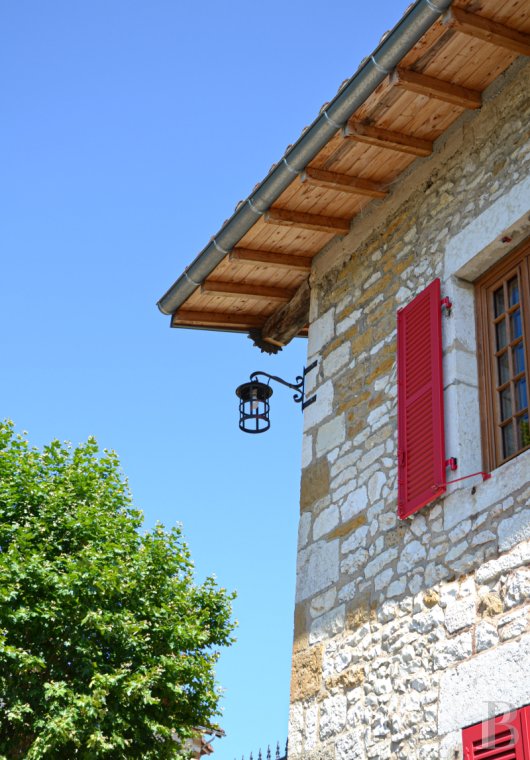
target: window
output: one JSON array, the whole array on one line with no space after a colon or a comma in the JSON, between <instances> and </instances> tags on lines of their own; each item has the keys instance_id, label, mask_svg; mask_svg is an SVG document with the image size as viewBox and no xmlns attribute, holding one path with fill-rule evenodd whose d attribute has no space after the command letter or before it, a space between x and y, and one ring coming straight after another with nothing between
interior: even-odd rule
<instances>
[{"instance_id":1,"label":"window","mask_svg":"<svg viewBox=\"0 0 530 760\"><path fill-rule=\"evenodd\" d=\"M530 364L530 240L484 274L476 283L478 361L481 398L484 465L487 471L497 467L530 447L529 411L528 406L528 368Z\"/></svg>"},{"instance_id":2,"label":"window","mask_svg":"<svg viewBox=\"0 0 530 760\"><path fill-rule=\"evenodd\" d=\"M530 760L530 707L527 706L463 729L462 737L465 760Z\"/></svg>"}]
</instances>

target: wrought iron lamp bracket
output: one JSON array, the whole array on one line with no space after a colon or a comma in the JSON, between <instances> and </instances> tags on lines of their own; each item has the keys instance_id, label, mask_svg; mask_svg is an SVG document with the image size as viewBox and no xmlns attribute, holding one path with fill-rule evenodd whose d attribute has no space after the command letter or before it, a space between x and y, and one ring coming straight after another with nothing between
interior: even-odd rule
<instances>
[{"instance_id":1,"label":"wrought iron lamp bracket","mask_svg":"<svg viewBox=\"0 0 530 760\"><path fill-rule=\"evenodd\" d=\"M305 391L305 376L311 371L317 367L317 360L314 360L308 367L304 367L302 375L296 376L296 383L290 383L279 377L275 376L263 371L259 371L253 372L250 376L251 381L257 380L259 376L267 378L269 382L274 381L294 390L293 400L297 403L301 403L301 409L303 410L316 400L316 394L305 400L304 401Z\"/></svg>"}]
</instances>

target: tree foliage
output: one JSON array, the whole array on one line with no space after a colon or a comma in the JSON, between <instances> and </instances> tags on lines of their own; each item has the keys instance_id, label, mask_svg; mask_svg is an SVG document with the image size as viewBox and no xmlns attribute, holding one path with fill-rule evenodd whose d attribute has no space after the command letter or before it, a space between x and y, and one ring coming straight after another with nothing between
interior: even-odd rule
<instances>
[{"instance_id":1,"label":"tree foliage","mask_svg":"<svg viewBox=\"0 0 530 760\"><path fill-rule=\"evenodd\" d=\"M142 514L134 508L115 453L100 453L94 439L76 448L54 441L41 451L30 447L24 437L15 434L11 423L0 424L0 753L5 758L185 758L181 743L195 727L209 723L218 713L219 692L213 675L219 647L231 644L231 596L210 577L199 586L194 582L193 565L179 528L167 531L160 525L141 535Z\"/></svg>"}]
</instances>

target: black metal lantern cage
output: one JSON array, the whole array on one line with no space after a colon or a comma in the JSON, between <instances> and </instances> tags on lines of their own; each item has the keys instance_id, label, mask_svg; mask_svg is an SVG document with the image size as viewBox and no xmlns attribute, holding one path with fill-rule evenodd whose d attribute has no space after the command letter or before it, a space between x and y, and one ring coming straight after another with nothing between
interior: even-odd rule
<instances>
[{"instance_id":1,"label":"black metal lantern cage","mask_svg":"<svg viewBox=\"0 0 530 760\"><path fill-rule=\"evenodd\" d=\"M261 433L267 431L270 427L269 409L270 410L269 400L273 393L270 383L272 380L294 390L293 400L301 405L302 410L316 401L316 394L305 400L305 378L307 373L315 369L317 365L317 360L304 369L302 375L296 377L296 383L290 383L277 376L260 371L250 374L250 381L242 384L236 389L236 393L240 400L239 405L239 428L243 431L249 433ZM262 376L268 379L268 384L258 381L257 376Z\"/></svg>"},{"instance_id":2,"label":"black metal lantern cage","mask_svg":"<svg viewBox=\"0 0 530 760\"><path fill-rule=\"evenodd\" d=\"M269 415L270 407L269 400L273 393L273 389L269 385L257 380L252 380L241 385L236 389L236 393L239 398L239 427L242 431L253 434L267 431L270 427L270 419Z\"/></svg>"}]
</instances>

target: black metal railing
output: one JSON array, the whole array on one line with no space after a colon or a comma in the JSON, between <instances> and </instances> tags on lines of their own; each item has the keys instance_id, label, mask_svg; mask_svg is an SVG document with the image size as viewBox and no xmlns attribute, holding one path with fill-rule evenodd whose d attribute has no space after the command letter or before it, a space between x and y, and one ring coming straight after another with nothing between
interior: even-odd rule
<instances>
[{"instance_id":1,"label":"black metal railing","mask_svg":"<svg viewBox=\"0 0 530 760\"><path fill-rule=\"evenodd\" d=\"M268 745L266 753L263 753L260 748L257 755L255 759L252 751L249 756L247 760L288 760L288 741L286 741L285 748L282 755L279 742L277 742L275 752ZM245 760L245 756L242 756L241 760Z\"/></svg>"}]
</instances>

